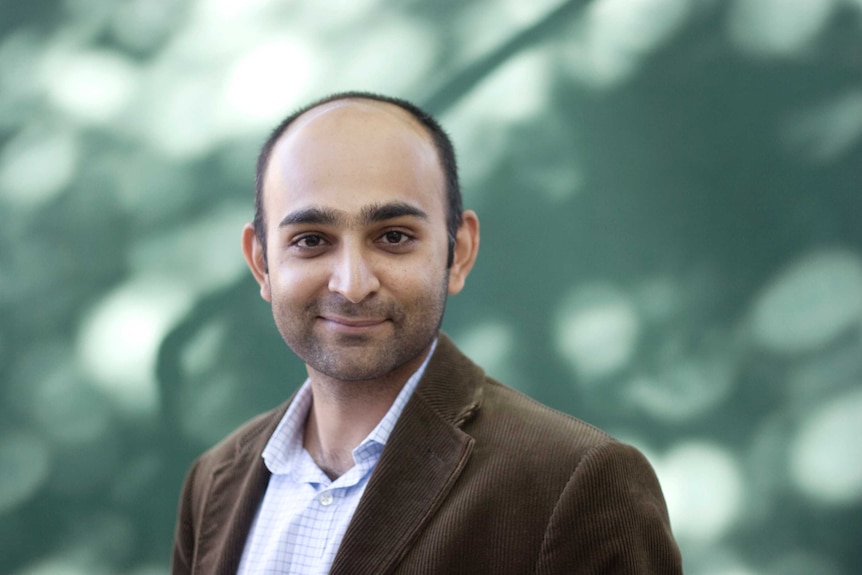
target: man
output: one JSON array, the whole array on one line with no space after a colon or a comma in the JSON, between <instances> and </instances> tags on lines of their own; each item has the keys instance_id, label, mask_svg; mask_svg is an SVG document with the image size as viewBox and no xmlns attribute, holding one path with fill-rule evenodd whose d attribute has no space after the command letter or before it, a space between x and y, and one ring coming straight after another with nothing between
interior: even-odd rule
<instances>
[{"instance_id":1,"label":"man","mask_svg":"<svg viewBox=\"0 0 862 575\"><path fill-rule=\"evenodd\" d=\"M447 295L459 293L476 259L480 227L475 212L462 211L454 155L448 138L434 120L407 102L365 93L345 93L316 102L283 121L264 146L258 162L256 217L243 231L242 250L286 344L307 364L308 380L288 403L247 423L195 461L183 487L173 557L173 573L227 574L238 573L446 574L681 573L681 558L671 533L662 492L650 466L640 453L582 422L547 408L490 379L439 331Z\"/></svg>"}]
</instances>

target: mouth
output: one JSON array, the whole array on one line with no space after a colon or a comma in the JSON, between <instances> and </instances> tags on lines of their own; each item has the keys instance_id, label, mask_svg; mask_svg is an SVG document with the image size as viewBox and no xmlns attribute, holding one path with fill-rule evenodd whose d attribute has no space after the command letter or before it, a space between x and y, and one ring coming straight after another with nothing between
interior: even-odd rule
<instances>
[{"instance_id":1,"label":"mouth","mask_svg":"<svg viewBox=\"0 0 862 575\"><path fill-rule=\"evenodd\" d=\"M341 331L358 332L366 331L385 324L388 320L387 318L367 318L345 317L330 315L319 316L320 319L333 328Z\"/></svg>"}]
</instances>

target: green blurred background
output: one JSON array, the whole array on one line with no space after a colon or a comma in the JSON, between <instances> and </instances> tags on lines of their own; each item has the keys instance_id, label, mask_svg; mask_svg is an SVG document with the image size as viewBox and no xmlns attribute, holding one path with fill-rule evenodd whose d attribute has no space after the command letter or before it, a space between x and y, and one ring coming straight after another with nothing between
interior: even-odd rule
<instances>
[{"instance_id":1,"label":"green blurred background","mask_svg":"<svg viewBox=\"0 0 862 575\"><path fill-rule=\"evenodd\" d=\"M659 472L689 575L852 575L862 570L862 270L862 0L604 0L584 1L258 0L7 0L0 7L0 573L19 575L167 574L176 500L183 475L194 456L253 414L281 402L304 378L304 368L283 345L239 253L240 226L252 216L254 157L269 128L300 104L335 90L365 89L413 99L437 114L454 138L460 159L466 204L482 217L482 251L464 294L451 298L444 327L489 373L550 405L601 426L646 452Z\"/></svg>"}]
</instances>

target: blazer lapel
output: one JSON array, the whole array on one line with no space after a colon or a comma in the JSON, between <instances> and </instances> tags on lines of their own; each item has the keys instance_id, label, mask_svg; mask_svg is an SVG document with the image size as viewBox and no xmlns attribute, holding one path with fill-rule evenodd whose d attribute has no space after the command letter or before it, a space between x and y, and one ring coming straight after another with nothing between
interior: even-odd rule
<instances>
[{"instance_id":1,"label":"blazer lapel","mask_svg":"<svg viewBox=\"0 0 862 575\"><path fill-rule=\"evenodd\" d=\"M237 571L246 540L258 507L267 487L270 474L261 457L262 451L286 409L286 404L269 413L260 424L238 440L235 457L214 470L201 521L202 531L199 537L193 572L210 575L234 575Z\"/></svg>"},{"instance_id":2,"label":"blazer lapel","mask_svg":"<svg viewBox=\"0 0 862 575\"><path fill-rule=\"evenodd\" d=\"M348 575L379 575L390 572L410 548L410 544L443 501L467 463L474 442L473 438L459 429L459 425L479 408L483 371L458 352L446 335L441 334L437 350L428 367L425 375L401 415L389 439L346 533L329 573Z\"/></svg>"}]
</instances>

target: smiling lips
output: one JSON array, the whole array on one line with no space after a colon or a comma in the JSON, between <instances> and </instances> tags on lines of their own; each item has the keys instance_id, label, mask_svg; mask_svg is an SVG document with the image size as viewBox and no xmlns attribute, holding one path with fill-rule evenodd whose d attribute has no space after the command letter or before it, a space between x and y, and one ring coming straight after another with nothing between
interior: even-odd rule
<instances>
[{"instance_id":1,"label":"smiling lips","mask_svg":"<svg viewBox=\"0 0 862 575\"><path fill-rule=\"evenodd\" d=\"M320 319L334 325L335 328L360 331L380 325L386 322L388 318L360 318L333 316L320 316Z\"/></svg>"}]
</instances>

